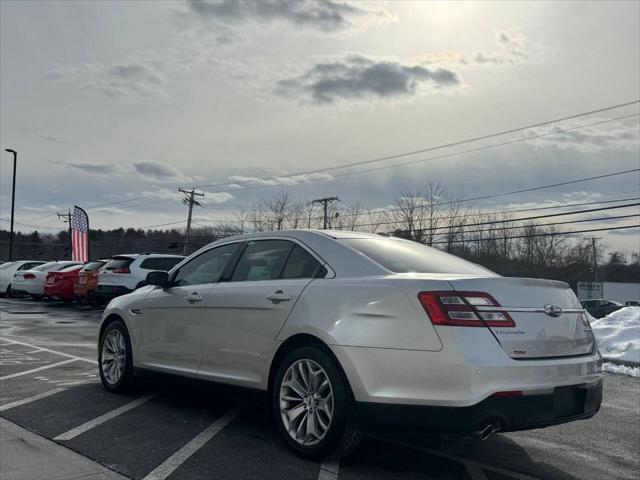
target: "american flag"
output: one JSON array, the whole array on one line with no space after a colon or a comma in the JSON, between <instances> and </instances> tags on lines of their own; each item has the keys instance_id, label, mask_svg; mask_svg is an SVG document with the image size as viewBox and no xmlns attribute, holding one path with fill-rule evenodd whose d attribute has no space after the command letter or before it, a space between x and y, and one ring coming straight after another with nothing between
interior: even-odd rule
<instances>
[{"instance_id":1,"label":"american flag","mask_svg":"<svg viewBox=\"0 0 640 480\"><path fill-rule=\"evenodd\" d=\"M88 236L89 222L87 214L82 208L75 205L71 223L72 227L72 260L80 262L89 262L89 240Z\"/></svg>"}]
</instances>

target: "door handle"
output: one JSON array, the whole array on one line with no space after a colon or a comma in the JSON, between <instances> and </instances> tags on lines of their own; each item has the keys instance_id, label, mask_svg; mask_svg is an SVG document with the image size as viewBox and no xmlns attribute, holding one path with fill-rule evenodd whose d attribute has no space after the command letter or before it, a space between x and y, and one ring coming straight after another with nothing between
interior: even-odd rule
<instances>
[{"instance_id":1,"label":"door handle","mask_svg":"<svg viewBox=\"0 0 640 480\"><path fill-rule=\"evenodd\" d=\"M186 300L190 303L194 303L202 301L203 299L202 295L200 295L196 292L194 292L186 296Z\"/></svg>"},{"instance_id":2,"label":"door handle","mask_svg":"<svg viewBox=\"0 0 640 480\"><path fill-rule=\"evenodd\" d=\"M291 296L286 296L282 290L278 290L272 294L266 296L266 298L275 304L285 301L289 301L291 300Z\"/></svg>"}]
</instances>

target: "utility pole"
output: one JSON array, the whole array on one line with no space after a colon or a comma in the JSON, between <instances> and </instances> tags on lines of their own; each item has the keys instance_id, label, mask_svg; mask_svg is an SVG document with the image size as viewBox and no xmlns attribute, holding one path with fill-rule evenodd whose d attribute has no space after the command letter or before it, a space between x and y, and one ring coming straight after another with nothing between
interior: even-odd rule
<instances>
[{"instance_id":1,"label":"utility pole","mask_svg":"<svg viewBox=\"0 0 640 480\"><path fill-rule=\"evenodd\" d=\"M188 251L190 243L191 224L192 218L192 211L194 205L198 206L202 206L196 199L195 201L195 196L205 196L204 192L196 192L195 189L187 190L179 188L178 190L186 196L183 199L183 204L188 205L188 214L185 239L185 243L183 249L183 255L186 255Z\"/></svg>"},{"instance_id":2,"label":"utility pole","mask_svg":"<svg viewBox=\"0 0 640 480\"><path fill-rule=\"evenodd\" d=\"M327 197L313 200L311 204L319 203L323 204L323 229L327 229L328 223L328 205L335 201L339 201L339 198L335 196L331 197Z\"/></svg>"},{"instance_id":3,"label":"utility pole","mask_svg":"<svg viewBox=\"0 0 640 480\"><path fill-rule=\"evenodd\" d=\"M9 261L13 261L13 252L14 230L14 220L15 198L16 175L17 161L17 153L15 150L7 148L5 151L13 154L13 170L12 193L11 215L10 228L9 255Z\"/></svg>"},{"instance_id":4,"label":"utility pole","mask_svg":"<svg viewBox=\"0 0 640 480\"><path fill-rule=\"evenodd\" d=\"M68 213L57 213L58 218L60 219L64 219L63 221L67 223L68 223L68 232L69 238L70 252L73 252L72 231L72 215L70 210L69 209Z\"/></svg>"}]
</instances>

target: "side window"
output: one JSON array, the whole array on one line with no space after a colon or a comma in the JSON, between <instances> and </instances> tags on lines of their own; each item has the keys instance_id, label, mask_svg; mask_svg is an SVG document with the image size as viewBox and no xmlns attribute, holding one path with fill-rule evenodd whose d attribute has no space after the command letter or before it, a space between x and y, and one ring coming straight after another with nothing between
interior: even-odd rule
<instances>
[{"instance_id":1,"label":"side window","mask_svg":"<svg viewBox=\"0 0 640 480\"><path fill-rule=\"evenodd\" d=\"M250 241L238 262L231 279L232 282L243 281L272 280L279 278L284 264L293 246L293 243L285 240L264 240L260 241Z\"/></svg>"},{"instance_id":2,"label":"side window","mask_svg":"<svg viewBox=\"0 0 640 480\"><path fill-rule=\"evenodd\" d=\"M214 248L200 255L181 267L173 281L179 286L213 283L217 282L223 272L225 267L237 248L239 244L230 244Z\"/></svg>"},{"instance_id":3,"label":"side window","mask_svg":"<svg viewBox=\"0 0 640 480\"><path fill-rule=\"evenodd\" d=\"M282 273L281 278L286 279L313 278L320 268L323 268L319 262L309 253L305 249L298 245L296 245L289 256Z\"/></svg>"}]
</instances>

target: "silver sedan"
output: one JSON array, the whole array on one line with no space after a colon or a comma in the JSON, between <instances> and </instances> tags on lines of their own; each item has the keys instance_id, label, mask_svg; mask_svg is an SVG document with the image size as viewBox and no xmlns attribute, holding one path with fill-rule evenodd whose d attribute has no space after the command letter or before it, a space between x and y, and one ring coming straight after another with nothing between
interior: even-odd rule
<instances>
[{"instance_id":1,"label":"silver sedan","mask_svg":"<svg viewBox=\"0 0 640 480\"><path fill-rule=\"evenodd\" d=\"M567 284L549 280L502 277L478 265L415 242L358 232L297 230L248 234L217 241L199 250L168 272L150 272L147 286L111 301L104 313L98 339L100 375L105 388L118 393L135 383L134 371L152 370L269 391L274 416L285 441L298 454L311 458L343 455L357 447L365 428L389 427L476 435L484 439L495 432L536 428L592 417L600 407L602 391L601 359L583 309Z\"/></svg>"}]
</instances>

